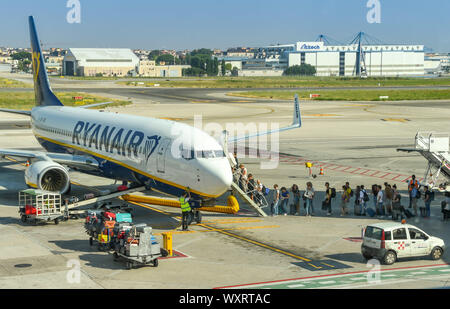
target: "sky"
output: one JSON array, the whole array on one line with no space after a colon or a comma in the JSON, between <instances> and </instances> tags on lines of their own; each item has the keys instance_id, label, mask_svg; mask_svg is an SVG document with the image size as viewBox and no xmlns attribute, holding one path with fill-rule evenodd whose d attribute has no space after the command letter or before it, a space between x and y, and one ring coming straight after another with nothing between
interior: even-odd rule
<instances>
[{"instance_id":1,"label":"sky","mask_svg":"<svg viewBox=\"0 0 450 309\"><path fill-rule=\"evenodd\" d=\"M255 47L277 44L287 44L299 41L315 41L319 34L324 34L340 42L347 43L360 31L367 33L385 43L420 44L439 52L450 52L450 19L448 15L450 11L450 0L370 0L379 1L381 9L381 23L369 23L366 16L370 10L367 6L369 0L230 0L225 1L211 0L172 0L168 1L140 0L70 0L79 2L81 6L80 23L68 23L67 16L71 8L66 7L69 0L31 0L12 1L2 0L0 15L0 46L29 47L29 35L27 16L34 15L40 39L45 48L54 47L94 47L191 50L197 48L216 48L223 49L240 46Z\"/></svg>"}]
</instances>

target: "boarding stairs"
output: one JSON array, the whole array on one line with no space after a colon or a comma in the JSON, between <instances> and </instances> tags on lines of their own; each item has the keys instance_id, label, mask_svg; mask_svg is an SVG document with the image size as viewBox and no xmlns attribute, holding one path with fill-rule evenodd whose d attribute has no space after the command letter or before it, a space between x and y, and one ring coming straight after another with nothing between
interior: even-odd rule
<instances>
[{"instance_id":1,"label":"boarding stairs","mask_svg":"<svg viewBox=\"0 0 450 309\"><path fill-rule=\"evenodd\" d=\"M450 191L450 142L449 133L419 132L415 138L415 151L419 152L428 162L428 167L425 175L424 182L430 184L434 188L439 189L442 191ZM446 183L437 186L440 175L446 179Z\"/></svg>"},{"instance_id":2,"label":"boarding stairs","mask_svg":"<svg viewBox=\"0 0 450 309\"><path fill-rule=\"evenodd\" d=\"M259 197L263 199L263 201L260 206L253 200L249 197L249 192L244 192L240 187L238 183L234 182L232 184L232 190L233 194L238 196L243 200L256 211L259 215L263 217L267 217L267 215L262 209L265 203L266 205L264 206L267 206L267 202L264 196Z\"/></svg>"}]
</instances>

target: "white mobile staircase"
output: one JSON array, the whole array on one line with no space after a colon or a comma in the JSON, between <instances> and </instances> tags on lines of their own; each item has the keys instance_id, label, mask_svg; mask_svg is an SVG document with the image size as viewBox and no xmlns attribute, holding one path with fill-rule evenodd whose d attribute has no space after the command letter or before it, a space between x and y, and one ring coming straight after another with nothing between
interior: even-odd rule
<instances>
[{"instance_id":1,"label":"white mobile staircase","mask_svg":"<svg viewBox=\"0 0 450 309\"><path fill-rule=\"evenodd\" d=\"M418 132L415 138L415 149L398 149L398 151L415 152L419 152L428 161L428 165L424 179L424 183L428 183L433 188L448 191L450 191L450 142L449 133L422 132ZM441 175L445 178L447 182L438 186L436 186L438 179Z\"/></svg>"}]
</instances>

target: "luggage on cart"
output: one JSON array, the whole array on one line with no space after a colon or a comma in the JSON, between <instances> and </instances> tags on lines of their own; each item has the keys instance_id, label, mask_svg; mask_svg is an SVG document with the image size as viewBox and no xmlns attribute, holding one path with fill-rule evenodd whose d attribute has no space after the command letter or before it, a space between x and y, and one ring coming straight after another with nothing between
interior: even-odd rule
<instances>
[{"instance_id":1,"label":"luggage on cart","mask_svg":"<svg viewBox=\"0 0 450 309\"><path fill-rule=\"evenodd\" d=\"M124 259L126 262L126 268L130 269L139 265L142 266L152 263L154 267L158 267L158 258L162 256L161 247L152 233L152 228L144 224L134 225L130 227L122 223L122 226L116 226L119 230L116 243L114 255L115 260Z\"/></svg>"},{"instance_id":2,"label":"luggage on cart","mask_svg":"<svg viewBox=\"0 0 450 309\"><path fill-rule=\"evenodd\" d=\"M116 222L127 222L132 223L132 217L130 213L117 213L116 216Z\"/></svg>"},{"instance_id":3,"label":"luggage on cart","mask_svg":"<svg viewBox=\"0 0 450 309\"><path fill-rule=\"evenodd\" d=\"M64 220L68 219L68 216L64 210L62 203L61 195L56 193L49 192L41 190L27 189L29 190L23 190L19 192L19 211L21 222L31 222L35 224L45 222L54 221L55 224L58 224L60 220Z\"/></svg>"}]
</instances>

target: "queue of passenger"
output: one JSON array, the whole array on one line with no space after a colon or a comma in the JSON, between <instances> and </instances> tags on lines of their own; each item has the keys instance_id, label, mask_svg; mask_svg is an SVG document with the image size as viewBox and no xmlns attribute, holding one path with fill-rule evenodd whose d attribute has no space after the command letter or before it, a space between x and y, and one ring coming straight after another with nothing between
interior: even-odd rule
<instances>
[{"instance_id":1,"label":"queue of passenger","mask_svg":"<svg viewBox=\"0 0 450 309\"><path fill-rule=\"evenodd\" d=\"M385 182L383 186L376 184L372 185L371 192L367 192L365 185L359 185L353 190L348 182L343 185L341 192L337 193L335 188L331 188L329 183L325 182L325 196L322 202L322 210L327 216L331 216L333 212L333 200L339 199L339 216L348 216L351 212L351 203L353 198L353 214L357 216L367 216L371 217L401 219L414 217L419 215L425 218L429 218L431 214L431 203L434 199L434 193L427 185L423 186L423 196L420 190L422 186L413 174L408 184L409 204L407 208L401 204L401 195L396 185ZM272 216L285 215L299 216L303 214L308 217L316 215L314 206L316 195L312 182L308 181L303 192L296 183L289 188L279 187L276 183L273 187L272 200L270 204L270 211ZM263 207L270 190L251 174L249 174L244 164L236 164L233 168L234 180L245 193L259 206ZM444 220L450 219L450 193L446 193L446 200L441 203L441 210ZM418 201L423 198L423 206L418 207ZM303 204L303 212L301 210ZM237 158L235 154L236 163Z\"/></svg>"},{"instance_id":2,"label":"queue of passenger","mask_svg":"<svg viewBox=\"0 0 450 309\"><path fill-rule=\"evenodd\" d=\"M401 195L396 184L392 185L386 182L382 185L373 185L370 192L367 191L364 185L357 185L354 191L348 182L343 185L341 191L337 194L335 188L331 188L329 182L325 183L325 195L322 204L322 210L327 216L331 216L333 212L333 204L338 204L332 200L338 199L339 206L338 213L342 216L346 216L352 214L356 216L367 216L371 217L400 219L413 217L419 215L417 208L420 210L420 217L429 218L431 213L431 203L434 199L434 194L428 186L423 186L423 196L418 189L420 185L414 191L415 181L415 176L412 181L413 187L408 191L411 202L411 206L402 206L401 199ZM285 216L290 215L296 216L303 215L310 217L315 215L314 207L316 194L312 182L307 182L303 193L297 184L293 184L289 190L285 187L280 187L276 184L273 188L273 198L270 207L272 216L283 215ZM445 220L450 219L450 193L446 193L446 200L441 203L442 211ZM417 207L418 201L422 196L423 206ZM303 204L303 211L301 211L301 204ZM288 204L291 199L292 203Z\"/></svg>"}]
</instances>

